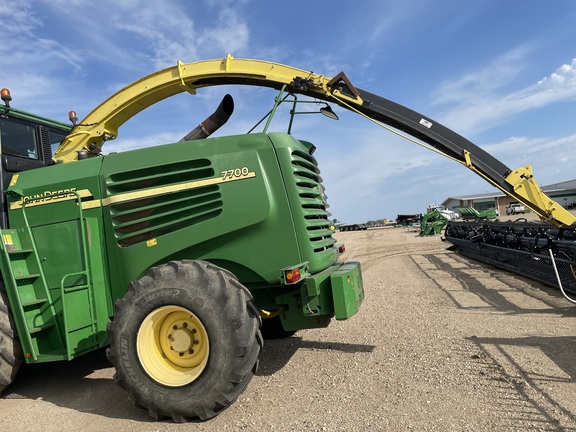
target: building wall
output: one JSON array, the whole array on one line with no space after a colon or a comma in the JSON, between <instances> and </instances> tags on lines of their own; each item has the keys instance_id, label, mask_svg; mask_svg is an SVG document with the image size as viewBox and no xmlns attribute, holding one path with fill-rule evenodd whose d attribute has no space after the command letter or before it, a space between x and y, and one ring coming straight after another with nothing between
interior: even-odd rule
<instances>
[{"instance_id":1,"label":"building wall","mask_svg":"<svg viewBox=\"0 0 576 432\"><path fill-rule=\"evenodd\" d=\"M576 191L571 191L571 193L553 194L551 193L549 196L564 207L564 208L568 209L572 209L576 208Z\"/></svg>"},{"instance_id":2,"label":"building wall","mask_svg":"<svg viewBox=\"0 0 576 432\"><path fill-rule=\"evenodd\" d=\"M493 197L487 196L479 196L478 198L470 197L451 197L445 200L442 204L448 209L453 210L460 207L472 207L478 210L483 210L491 208L496 208L503 216L507 206L512 203L518 203L519 201L506 195L502 195ZM576 209L576 179L542 187L544 192L550 197L568 210ZM547 193L547 189L552 191Z\"/></svg>"}]
</instances>

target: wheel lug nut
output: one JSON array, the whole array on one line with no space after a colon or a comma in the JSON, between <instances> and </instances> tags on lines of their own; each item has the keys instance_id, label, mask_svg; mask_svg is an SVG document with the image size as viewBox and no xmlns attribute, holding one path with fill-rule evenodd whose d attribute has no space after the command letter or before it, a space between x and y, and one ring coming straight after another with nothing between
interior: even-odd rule
<instances>
[{"instance_id":1,"label":"wheel lug nut","mask_svg":"<svg viewBox=\"0 0 576 432\"><path fill-rule=\"evenodd\" d=\"M179 355L181 357L185 354L182 352L180 352Z\"/></svg>"},{"instance_id":2,"label":"wheel lug nut","mask_svg":"<svg viewBox=\"0 0 576 432\"><path fill-rule=\"evenodd\" d=\"M173 328L175 330L179 329L178 328L177 325L174 325Z\"/></svg>"},{"instance_id":3,"label":"wheel lug nut","mask_svg":"<svg viewBox=\"0 0 576 432\"><path fill-rule=\"evenodd\" d=\"M194 345L195 345L199 344L199 340L194 340Z\"/></svg>"},{"instance_id":4,"label":"wheel lug nut","mask_svg":"<svg viewBox=\"0 0 576 432\"><path fill-rule=\"evenodd\" d=\"M194 328L191 330L193 334L197 333L197 329Z\"/></svg>"},{"instance_id":5,"label":"wheel lug nut","mask_svg":"<svg viewBox=\"0 0 576 432\"><path fill-rule=\"evenodd\" d=\"M187 321L186 323L185 321L182 325L182 327L186 328L188 325Z\"/></svg>"},{"instance_id":6,"label":"wheel lug nut","mask_svg":"<svg viewBox=\"0 0 576 432\"><path fill-rule=\"evenodd\" d=\"M190 354L194 354L194 350L192 349L191 349L187 352Z\"/></svg>"}]
</instances>

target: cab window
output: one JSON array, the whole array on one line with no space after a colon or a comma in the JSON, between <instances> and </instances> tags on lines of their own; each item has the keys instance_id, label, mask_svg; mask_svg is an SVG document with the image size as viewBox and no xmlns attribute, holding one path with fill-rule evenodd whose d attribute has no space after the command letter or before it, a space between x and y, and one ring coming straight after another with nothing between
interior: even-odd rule
<instances>
[{"instance_id":1,"label":"cab window","mask_svg":"<svg viewBox=\"0 0 576 432\"><path fill-rule=\"evenodd\" d=\"M51 147L52 155L54 155L61 142L63 141L70 132L66 131L58 130L50 128L49 130L50 132L50 143Z\"/></svg>"},{"instance_id":2,"label":"cab window","mask_svg":"<svg viewBox=\"0 0 576 432\"><path fill-rule=\"evenodd\" d=\"M32 159L38 159L39 157L38 153L37 138L35 127L23 123L17 122L7 119L0 119L0 145L1 153L7 155L24 157Z\"/></svg>"}]
</instances>

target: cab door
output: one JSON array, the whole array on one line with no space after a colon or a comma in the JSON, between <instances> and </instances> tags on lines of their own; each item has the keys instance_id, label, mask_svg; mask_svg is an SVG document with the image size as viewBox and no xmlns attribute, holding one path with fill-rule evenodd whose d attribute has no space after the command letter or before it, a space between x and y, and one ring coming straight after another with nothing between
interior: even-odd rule
<instances>
[{"instance_id":1,"label":"cab door","mask_svg":"<svg viewBox=\"0 0 576 432\"><path fill-rule=\"evenodd\" d=\"M8 186L14 174L19 172L42 167L53 164L51 145L63 140L68 131L42 125L32 121L15 117L8 112L0 116L0 206L1 210L0 219L0 227L4 229L8 227L7 212L4 193Z\"/></svg>"}]
</instances>

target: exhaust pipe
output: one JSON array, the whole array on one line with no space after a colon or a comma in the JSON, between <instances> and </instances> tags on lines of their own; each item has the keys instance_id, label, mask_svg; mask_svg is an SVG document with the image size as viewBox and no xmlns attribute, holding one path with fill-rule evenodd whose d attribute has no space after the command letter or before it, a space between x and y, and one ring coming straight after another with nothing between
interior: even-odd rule
<instances>
[{"instance_id":1,"label":"exhaust pipe","mask_svg":"<svg viewBox=\"0 0 576 432\"><path fill-rule=\"evenodd\" d=\"M234 109L234 102L232 96L227 93L222 100L216 111L202 122L194 129L193 129L178 142L203 139L209 136L226 123L232 114Z\"/></svg>"}]
</instances>

